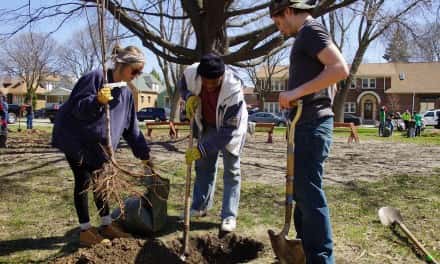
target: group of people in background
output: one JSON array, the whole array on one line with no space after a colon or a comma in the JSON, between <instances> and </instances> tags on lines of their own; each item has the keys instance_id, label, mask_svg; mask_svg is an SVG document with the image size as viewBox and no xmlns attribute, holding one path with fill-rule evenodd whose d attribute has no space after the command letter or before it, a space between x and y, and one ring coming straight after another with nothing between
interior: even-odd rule
<instances>
[{"instance_id":1,"label":"group of people in background","mask_svg":"<svg viewBox=\"0 0 440 264\"><path fill-rule=\"evenodd\" d=\"M6 146L8 132L9 108L6 98L3 94L0 94L0 148L5 148ZM22 104L19 110L19 114L18 118L19 118L25 114L26 118L27 129L33 129L33 124L34 112L33 107L31 102L30 104L30 100L25 100L27 101L23 104Z\"/></svg>"},{"instance_id":2,"label":"group of people in background","mask_svg":"<svg viewBox=\"0 0 440 264\"><path fill-rule=\"evenodd\" d=\"M387 108L383 105L380 110L379 117L380 122L379 127L379 136L391 136L394 130L396 125L402 130L406 131L407 137L413 137L420 136L423 125L423 121L421 113L414 111L412 115L408 109L402 115L398 112L392 113L387 113ZM403 124L394 124L393 121L397 119L401 119L403 122Z\"/></svg>"}]
</instances>

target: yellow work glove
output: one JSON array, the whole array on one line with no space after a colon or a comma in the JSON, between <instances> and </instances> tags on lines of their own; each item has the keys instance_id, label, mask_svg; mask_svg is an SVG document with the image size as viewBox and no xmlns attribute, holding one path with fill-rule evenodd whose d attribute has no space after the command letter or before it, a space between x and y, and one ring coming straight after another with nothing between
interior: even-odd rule
<instances>
[{"instance_id":1,"label":"yellow work glove","mask_svg":"<svg viewBox=\"0 0 440 264\"><path fill-rule=\"evenodd\" d=\"M109 87L105 87L105 86L99 90L97 95L97 99L100 104L104 105L109 104L107 103L113 99L113 98L111 94L111 88Z\"/></svg>"},{"instance_id":2,"label":"yellow work glove","mask_svg":"<svg viewBox=\"0 0 440 264\"><path fill-rule=\"evenodd\" d=\"M200 97L196 96L193 95L188 98L186 102L186 116L188 119L192 119L194 116L196 110L200 105L201 101Z\"/></svg>"},{"instance_id":3,"label":"yellow work glove","mask_svg":"<svg viewBox=\"0 0 440 264\"><path fill-rule=\"evenodd\" d=\"M185 154L185 157L187 165L191 165L193 161L197 160L201 158L201 154L198 148L197 147L193 147L193 148L187 150Z\"/></svg>"}]
</instances>

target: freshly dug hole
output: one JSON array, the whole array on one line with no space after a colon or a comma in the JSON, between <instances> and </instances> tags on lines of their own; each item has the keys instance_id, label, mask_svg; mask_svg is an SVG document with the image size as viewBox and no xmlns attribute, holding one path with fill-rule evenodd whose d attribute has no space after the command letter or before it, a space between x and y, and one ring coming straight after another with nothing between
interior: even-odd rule
<instances>
[{"instance_id":1,"label":"freshly dug hole","mask_svg":"<svg viewBox=\"0 0 440 264\"><path fill-rule=\"evenodd\" d=\"M57 259L52 263L84 264L117 263L164 263L183 263L179 257L181 246L180 240L175 240L164 243L155 239L151 240L121 239L114 239L111 245L100 244L88 249L81 249L73 254ZM185 263L195 264L204 263L209 264L213 263L222 264L243 263L258 258L259 252L263 251L263 244L253 239L230 234L220 239L211 233L204 236L191 238L188 250L189 254Z\"/></svg>"}]
</instances>

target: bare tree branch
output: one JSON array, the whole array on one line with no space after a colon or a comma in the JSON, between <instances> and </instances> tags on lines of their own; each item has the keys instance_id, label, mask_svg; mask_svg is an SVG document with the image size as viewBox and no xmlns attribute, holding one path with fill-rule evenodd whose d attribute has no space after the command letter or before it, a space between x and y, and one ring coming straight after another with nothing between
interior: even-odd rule
<instances>
[{"instance_id":1,"label":"bare tree branch","mask_svg":"<svg viewBox=\"0 0 440 264\"><path fill-rule=\"evenodd\" d=\"M256 12L258 11L269 7L270 2L268 2L250 8L238 10L234 10L227 13L227 17L230 17L244 15Z\"/></svg>"}]
</instances>

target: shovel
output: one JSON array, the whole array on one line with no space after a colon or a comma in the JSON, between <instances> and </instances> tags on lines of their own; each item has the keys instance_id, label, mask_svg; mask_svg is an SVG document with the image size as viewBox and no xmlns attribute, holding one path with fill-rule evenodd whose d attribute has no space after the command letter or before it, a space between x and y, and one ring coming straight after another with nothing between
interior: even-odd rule
<instances>
[{"instance_id":1,"label":"shovel","mask_svg":"<svg viewBox=\"0 0 440 264\"><path fill-rule=\"evenodd\" d=\"M401 228L410 239L417 247L418 249L422 251L425 256L425 260L429 263L439 264L427 250L421 244L409 230L403 223L403 219L401 215L399 210L392 207L381 207L378 212L379 218L381 222L384 226L393 226L396 224L400 226Z\"/></svg>"},{"instance_id":2,"label":"shovel","mask_svg":"<svg viewBox=\"0 0 440 264\"><path fill-rule=\"evenodd\" d=\"M269 235L273 251L279 260L281 264L302 264L306 262L301 240L299 239L288 239L287 236L291 225L293 201L294 187L294 140L295 126L301 115L302 111L302 102L300 99L291 106L296 106L297 110L295 116L292 121L288 120L287 121L288 141L287 160L286 192L285 213L285 219L284 226L281 232L277 234L272 230L268 230Z\"/></svg>"}]
</instances>

